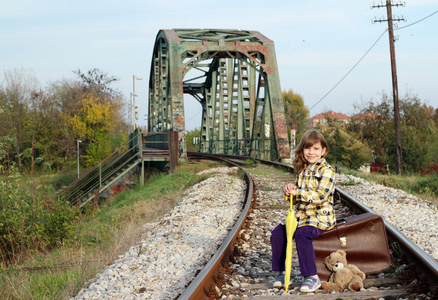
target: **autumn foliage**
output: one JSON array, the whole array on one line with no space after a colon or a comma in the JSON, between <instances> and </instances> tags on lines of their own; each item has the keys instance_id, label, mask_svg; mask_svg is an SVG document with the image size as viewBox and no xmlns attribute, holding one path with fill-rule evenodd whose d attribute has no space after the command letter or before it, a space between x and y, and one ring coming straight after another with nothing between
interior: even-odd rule
<instances>
[{"instance_id":1,"label":"autumn foliage","mask_svg":"<svg viewBox=\"0 0 438 300\"><path fill-rule=\"evenodd\" d=\"M117 122L116 113L118 108L116 103L112 103L106 99L102 99L92 94L85 94L80 103L80 111L71 118L69 122L75 135L89 142L87 150L85 165L88 167L94 166L100 161L111 153L111 149L107 136L114 129Z\"/></svg>"},{"instance_id":2,"label":"autumn foliage","mask_svg":"<svg viewBox=\"0 0 438 300\"><path fill-rule=\"evenodd\" d=\"M45 88L40 87L38 82L31 72L24 70L4 71L4 83L0 88L0 173L6 174L15 166L22 173L33 173L37 171L51 172L56 171L75 164L77 160L77 140L81 140L79 152L81 166L89 167L94 165L109 154L126 140L126 125L123 118L123 99L121 94L110 86L119 79L107 75L98 69L93 69L84 74L79 70L74 72L80 80L62 80L51 83Z\"/></svg>"}]
</instances>

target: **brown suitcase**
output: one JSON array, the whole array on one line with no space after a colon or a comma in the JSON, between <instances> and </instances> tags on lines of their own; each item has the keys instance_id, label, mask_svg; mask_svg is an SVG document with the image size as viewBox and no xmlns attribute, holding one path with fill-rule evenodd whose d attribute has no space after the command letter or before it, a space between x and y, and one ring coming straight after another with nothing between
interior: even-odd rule
<instances>
[{"instance_id":1,"label":"brown suitcase","mask_svg":"<svg viewBox=\"0 0 438 300\"><path fill-rule=\"evenodd\" d=\"M331 253L341 249L347 252L347 263L356 265L360 270L366 274L376 273L385 270L389 268L391 264L391 258L387 239L386 230L383 220L380 216L373 213L366 213L338 221L336 226L330 230L322 234L313 241L316 259L316 264L319 277L327 282L330 272L324 264L324 259Z\"/></svg>"}]
</instances>

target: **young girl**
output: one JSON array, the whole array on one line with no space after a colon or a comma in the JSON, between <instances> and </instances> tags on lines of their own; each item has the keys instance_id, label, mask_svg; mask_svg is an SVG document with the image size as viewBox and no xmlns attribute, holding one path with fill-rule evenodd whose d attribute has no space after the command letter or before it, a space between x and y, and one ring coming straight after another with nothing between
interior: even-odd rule
<instances>
[{"instance_id":1,"label":"young girl","mask_svg":"<svg viewBox=\"0 0 438 300\"><path fill-rule=\"evenodd\" d=\"M317 130L311 129L304 134L295 152L295 158L293 164L297 175L296 185L289 183L284 188L284 195L293 195L295 202L295 209L298 226L294 236L299 262L301 274L305 279L300 289L301 292L315 292L321 285L320 280L317 274L313 244L313 240L327 230L331 229L335 223L335 217L333 209L333 199L335 180L335 173L333 169L326 161L324 157L327 155L328 149L327 143L323 135ZM282 287L284 284L284 278L286 251L286 230L284 224L279 224L272 232L271 238L272 256L272 268L274 272L278 271L279 275L274 283L274 287Z\"/></svg>"}]
</instances>

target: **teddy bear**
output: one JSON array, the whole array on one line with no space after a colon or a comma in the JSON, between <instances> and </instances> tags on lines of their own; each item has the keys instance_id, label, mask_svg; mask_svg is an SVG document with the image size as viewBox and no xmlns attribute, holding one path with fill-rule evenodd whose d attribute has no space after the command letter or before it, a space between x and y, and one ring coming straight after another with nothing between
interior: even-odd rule
<instances>
[{"instance_id":1,"label":"teddy bear","mask_svg":"<svg viewBox=\"0 0 438 300\"><path fill-rule=\"evenodd\" d=\"M356 266L352 264L347 264L346 252L343 250L337 250L336 252L332 252L330 255L325 258L324 263L328 269L332 272L329 278L328 282L324 281L321 283L321 287L325 290L336 291L342 291L347 288L352 291L356 291L363 290L363 281L365 278L365 274Z\"/></svg>"}]
</instances>

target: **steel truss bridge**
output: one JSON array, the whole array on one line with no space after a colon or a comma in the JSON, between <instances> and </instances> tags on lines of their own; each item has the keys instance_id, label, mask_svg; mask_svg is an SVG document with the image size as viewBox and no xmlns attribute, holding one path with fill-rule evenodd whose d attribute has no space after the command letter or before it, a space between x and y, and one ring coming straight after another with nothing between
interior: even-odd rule
<instances>
[{"instance_id":1,"label":"steel truss bridge","mask_svg":"<svg viewBox=\"0 0 438 300\"><path fill-rule=\"evenodd\" d=\"M256 31L243 30L203 29L174 29L172 30L160 30L157 35L153 51L149 84L148 128L150 132L177 131L181 157L186 157L187 153L185 138L184 93L192 96L202 105L202 120L200 142L200 152L221 154L244 155L271 160L288 160L290 154L283 103L275 52L273 41Z\"/></svg>"},{"instance_id":2,"label":"steel truss bridge","mask_svg":"<svg viewBox=\"0 0 438 300\"><path fill-rule=\"evenodd\" d=\"M118 187L124 178L136 170L140 170L140 182L144 185L145 169L150 167L174 169L179 157L187 158L187 149L185 139L184 94L192 95L202 105L202 119L200 152L205 153L245 156L274 161L285 161L289 159L290 154L282 96L273 42L258 32L254 31L204 29L159 30L154 47L149 85L149 115L148 124L149 132L143 133L136 129L130 133L129 141L58 193L58 198L80 207L91 201L97 201L102 193L113 190Z\"/></svg>"}]
</instances>

